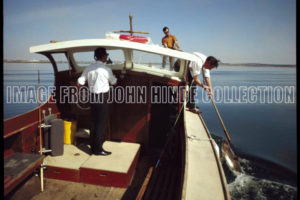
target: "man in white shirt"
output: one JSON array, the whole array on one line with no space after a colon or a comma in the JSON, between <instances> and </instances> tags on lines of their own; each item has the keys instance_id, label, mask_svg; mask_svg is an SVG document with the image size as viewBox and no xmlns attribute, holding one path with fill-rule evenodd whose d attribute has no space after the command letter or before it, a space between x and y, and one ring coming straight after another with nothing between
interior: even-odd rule
<instances>
[{"instance_id":1,"label":"man in white shirt","mask_svg":"<svg viewBox=\"0 0 300 200\"><path fill-rule=\"evenodd\" d=\"M90 142L92 153L96 155L101 155L105 156L111 154L111 152L105 151L102 146L105 140L106 123L108 112L108 105L107 103L109 90L110 88L108 84L115 85L117 81L116 77L113 75L112 71L109 67L105 66L107 59L108 54L105 48L97 48L94 53L94 58L96 62L86 67L82 74L78 79L78 87L85 84L87 80L90 92L91 117L91 121Z\"/></svg>"},{"instance_id":2,"label":"man in white shirt","mask_svg":"<svg viewBox=\"0 0 300 200\"><path fill-rule=\"evenodd\" d=\"M218 62L220 61L215 58L216 57L210 56L208 57L200 53L196 52L192 53L196 56L194 61L191 61L189 67L190 71L189 76L189 84L191 87L192 85L191 90L195 90L196 89L196 85L198 85L208 92L209 97L212 98L213 95L211 82L210 77L210 70L218 67ZM190 98L187 104L187 108L191 111L196 113L200 113L200 110L195 106L194 93L195 92L190 92L189 98L190 96ZM202 72L203 74L205 84L200 81L198 77Z\"/></svg>"}]
</instances>

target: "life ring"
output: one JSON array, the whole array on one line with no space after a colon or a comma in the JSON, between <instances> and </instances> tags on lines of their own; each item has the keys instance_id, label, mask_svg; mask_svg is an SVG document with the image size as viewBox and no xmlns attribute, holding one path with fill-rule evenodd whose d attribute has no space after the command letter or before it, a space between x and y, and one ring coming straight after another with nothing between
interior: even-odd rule
<instances>
[{"instance_id":1,"label":"life ring","mask_svg":"<svg viewBox=\"0 0 300 200\"><path fill-rule=\"evenodd\" d=\"M144 44L148 42L149 42L149 38L141 36L137 36L127 35L121 34L119 37L120 40L127 40L133 42L144 43Z\"/></svg>"}]
</instances>

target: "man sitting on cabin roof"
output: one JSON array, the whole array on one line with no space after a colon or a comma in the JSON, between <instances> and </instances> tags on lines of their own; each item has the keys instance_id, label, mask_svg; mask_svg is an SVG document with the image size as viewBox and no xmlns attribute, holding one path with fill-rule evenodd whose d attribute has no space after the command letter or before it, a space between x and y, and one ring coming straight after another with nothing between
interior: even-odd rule
<instances>
[{"instance_id":1,"label":"man sitting on cabin roof","mask_svg":"<svg viewBox=\"0 0 300 200\"><path fill-rule=\"evenodd\" d=\"M179 46L176 36L170 34L169 29L168 27L164 27L163 30L163 31L165 35L162 39L162 44L165 48L169 48L182 51ZM174 68L174 59L173 57L169 57L170 66L170 70L173 70ZM164 69L167 61L167 56L163 56L163 64L162 66Z\"/></svg>"},{"instance_id":2,"label":"man sitting on cabin roof","mask_svg":"<svg viewBox=\"0 0 300 200\"><path fill-rule=\"evenodd\" d=\"M88 84L91 95L90 94L91 116L91 121L90 142L92 153L96 155L101 155L105 156L111 154L111 152L105 151L102 146L105 139L106 121L108 113L108 105L107 103L109 90L110 88L108 84L115 85L117 81L116 77L113 75L112 71L109 67L105 66L107 59L108 54L105 48L97 48L94 52L94 58L97 62L86 67L81 76L78 80L78 86L86 84L85 83L87 79Z\"/></svg>"},{"instance_id":3,"label":"man sitting on cabin roof","mask_svg":"<svg viewBox=\"0 0 300 200\"><path fill-rule=\"evenodd\" d=\"M196 52L192 53L196 56L196 60L190 62L189 67L190 73L188 73L188 79L191 90L190 91L189 100L187 103L187 108L191 111L200 114L200 110L195 106L195 102L194 95L196 93L191 91L196 89L196 85L198 85L208 92L209 98L212 98L213 95L211 82L210 77L210 70L218 67L218 64L219 60L212 56L208 56L208 57L200 53ZM201 82L198 77L201 73L202 71L203 78L206 84L202 83Z\"/></svg>"}]
</instances>

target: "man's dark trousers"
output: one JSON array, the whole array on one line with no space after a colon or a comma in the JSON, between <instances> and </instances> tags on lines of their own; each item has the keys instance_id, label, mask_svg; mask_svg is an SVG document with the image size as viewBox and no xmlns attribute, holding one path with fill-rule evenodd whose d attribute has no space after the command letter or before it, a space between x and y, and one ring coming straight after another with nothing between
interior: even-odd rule
<instances>
[{"instance_id":1,"label":"man's dark trousers","mask_svg":"<svg viewBox=\"0 0 300 200\"><path fill-rule=\"evenodd\" d=\"M108 106L107 102L108 98L108 92L106 93L98 93L100 94L91 93L91 103L90 101L91 109L91 124L90 141L91 149L93 153L98 153L102 151L103 150L102 146L105 140L106 123L107 119L108 111Z\"/></svg>"},{"instance_id":2,"label":"man's dark trousers","mask_svg":"<svg viewBox=\"0 0 300 200\"><path fill-rule=\"evenodd\" d=\"M189 90L187 104L187 108L192 109L196 107L195 104L195 95L192 94L195 94L196 90L196 88L197 84L193 81L193 77L191 75L189 71L188 72L188 78Z\"/></svg>"}]
</instances>

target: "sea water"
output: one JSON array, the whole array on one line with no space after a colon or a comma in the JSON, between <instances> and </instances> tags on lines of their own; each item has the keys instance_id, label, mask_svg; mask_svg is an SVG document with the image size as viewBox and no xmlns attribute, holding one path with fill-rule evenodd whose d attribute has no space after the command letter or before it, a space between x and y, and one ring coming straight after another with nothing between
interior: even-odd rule
<instances>
[{"instance_id":1,"label":"sea water","mask_svg":"<svg viewBox=\"0 0 300 200\"><path fill-rule=\"evenodd\" d=\"M290 94L297 91L292 91L291 87L296 87L296 68L290 67L226 66L222 66L211 71L211 77L212 83L215 93L216 104L232 141L235 152L240 158L242 169L242 173L238 175L233 173L224 166L225 173L228 181L228 186L232 199L236 200L241 199L247 200L258 199L296 199L297 195L297 188L296 177L297 173L296 114L296 94ZM11 63L4 63L4 88L3 92L4 98L4 120L34 109L39 103L14 104L7 102L11 95L7 89L13 86L33 86L37 87L38 83L38 69L40 74L40 85L48 87L54 85L54 74L51 64ZM210 132L217 137L226 138L223 129L216 113L211 103L206 94L202 89L198 87L197 92L197 105L200 109ZM264 102L260 101L247 101L248 96L246 91L250 88L266 87L275 88L278 87L289 87L288 102L277 100L269 101L268 97L275 94L266 92ZM234 95L241 86L242 88L242 94ZM21 90L20 92L23 94L26 92ZM223 91L227 89L228 93ZM227 94L227 100L224 99ZM198 77L202 80L201 76Z\"/></svg>"},{"instance_id":2,"label":"sea water","mask_svg":"<svg viewBox=\"0 0 300 200\"><path fill-rule=\"evenodd\" d=\"M214 98L220 100L215 103L232 141L235 152L241 159L241 165L243 173L237 175L226 173L229 184L229 188L232 199L296 199L297 195L297 144L296 115L296 68L292 67L287 67L231 66L221 66L220 68L211 70L211 77L213 88L228 89L228 94L214 90ZM225 133L211 101L206 101L207 97L207 93L198 88L197 93L197 97L199 101L196 105L201 109L202 115L211 134L225 138ZM249 101L250 95L246 92L251 88L254 90L260 87L268 88L270 92L266 92L263 100ZM279 96L285 94L277 94L276 91L280 91L282 87L281 93L287 87L288 94L281 100ZM238 88L244 89L244 101L242 98L243 94L239 94ZM257 94L252 96L258 96L259 91L256 90ZM199 80L203 80L201 75ZM223 99L227 97L227 101ZM288 98L286 102L284 98Z\"/></svg>"},{"instance_id":3,"label":"sea water","mask_svg":"<svg viewBox=\"0 0 300 200\"><path fill-rule=\"evenodd\" d=\"M13 103L14 99L13 95L17 94L19 96L23 97L28 94L34 94L32 93L26 93L29 92L20 88L20 90L13 89L22 86L28 88L34 87L35 91L36 91L38 84L38 70L40 75L40 86L48 87L54 85L54 73L51 64L23 63L4 63L3 76L3 94L4 100L3 98L4 110L4 120L26 112L32 110L38 106L38 101L34 102L17 103ZM41 103L45 102L45 99L41 99ZM49 91L48 94L49 95L51 91Z\"/></svg>"}]
</instances>

